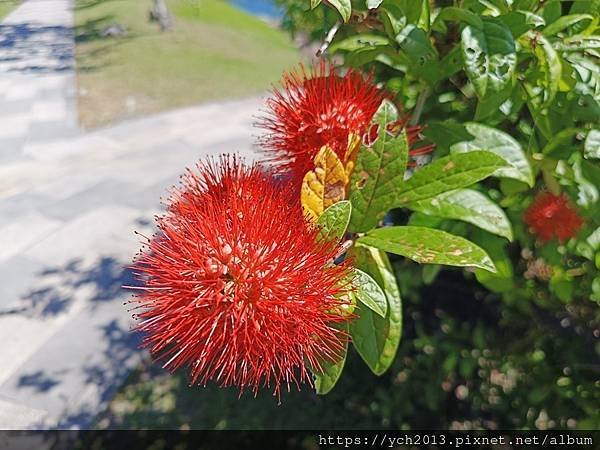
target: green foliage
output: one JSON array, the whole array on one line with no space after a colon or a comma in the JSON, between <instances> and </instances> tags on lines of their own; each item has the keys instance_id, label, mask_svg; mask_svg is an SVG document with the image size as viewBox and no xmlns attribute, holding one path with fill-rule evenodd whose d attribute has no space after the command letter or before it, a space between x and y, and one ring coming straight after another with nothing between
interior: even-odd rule
<instances>
[{"instance_id":1,"label":"green foliage","mask_svg":"<svg viewBox=\"0 0 600 450\"><path fill-rule=\"evenodd\" d=\"M564 353L549 356L549 352L569 352L561 330L577 322L580 336L591 336L600 319L600 131L600 3L596 1L491 1L353 0L351 18L338 29L327 51L345 65L371 70L393 98L382 106L374 122L379 126L375 143L360 148L349 188L353 210L348 229L356 243L353 253L368 261L363 252L381 249L430 266L418 266L403 259L394 260L404 297L427 286L446 292L453 299L474 295L470 292L458 294L444 284L448 271L438 264L473 267L462 276L479 284L496 317L512 317L515 329L535 321L534 331L523 336L522 346L496 329L497 324L471 317L468 326L455 317L445 325L444 337L425 332L427 317L414 317L414 334L406 345L416 350L434 347L436 353L409 357L427 372L439 367L451 378L430 380L431 386L421 386L430 412L441 404L433 384L449 382L455 387L459 379L471 393L466 401L472 411L496 410L495 422L508 426L540 426L541 420L531 421L526 403L539 413L561 416L551 427L566 427L569 414L582 424L598 424L600 414L589 393L596 376L585 370L578 372L578 391L571 388L572 364L589 364ZM566 242L540 242L523 221L524 213L540 190L568 196L585 223L582 229ZM393 325L363 304L358 306L351 331L356 350L375 373L382 373L392 362L383 356ZM414 113L413 121L425 125L424 139L437 145L433 158L422 167L407 167L409 148L405 133L386 133L387 126L399 116L392 103ZM467 339L481 352L490 347L505 347L508 353L496 359L494 370L510 378L511 369L521 374L513 382L529 392L504 387L500 395L479 357L469 358L450 341ZM303 31L320 41L340 19L339 12L322 2L302 21L295 20L294 32ZM293 15L294 8L306 1L280 0ZM561 358L571 361L560 376L554 367ZM599 358L598 335L590 346L592 358ZM489 398L473 393L473 389L485 389ZM466 337L466 328L480 337ZM548 335L561 341L550 345ZM380 284L378 277L359 265Z\"/></svg>"},{"instance_id":2,"label":"green foliage","mask_svg":"<svg viewBox=\"0 0 600 450\"><path fill-rule=\"evenodd\" d=\"M350 220L352 208L350 201L340 201L331 206L324 211L318 219L317 224L320 228L320 231L316 240L339 241L344 236Z\"/></svg>"},{"instance_id":3,"label":"green foliage","mask_svg":"<svg viewBox=\"0 0 600 450\"><path fill-rule=\"evenodd\" d=\"M495 272L495 267L486 252L476 245L461 237L452 235L447 232L426 227L404 226L397 227L385 227L372 230L357 240L357 244L374 247L392 253L403 256L422 264L440 264L465 267L476 267Z\"/></svg>"}]
</instances>

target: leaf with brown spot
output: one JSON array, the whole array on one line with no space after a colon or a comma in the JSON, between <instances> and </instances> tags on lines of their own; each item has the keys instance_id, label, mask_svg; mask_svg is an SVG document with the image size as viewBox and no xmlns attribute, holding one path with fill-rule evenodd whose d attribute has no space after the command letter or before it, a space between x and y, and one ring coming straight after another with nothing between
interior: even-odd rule
<instances>
[{"instance_id":1,"label":"leaf with brown spot","mask_svg":"<svg viewBox=\"0 0 600 450\"><path fill-rule=\"evenodd\" d=\"M316 221L326 208L340 201L345 199L348 179L344 166L334 151L329 146L323 146L314 159L315 168L307 173L304 178L301 189L301 203L304 211L312 221Z\"/></svg>"}]
</instances>

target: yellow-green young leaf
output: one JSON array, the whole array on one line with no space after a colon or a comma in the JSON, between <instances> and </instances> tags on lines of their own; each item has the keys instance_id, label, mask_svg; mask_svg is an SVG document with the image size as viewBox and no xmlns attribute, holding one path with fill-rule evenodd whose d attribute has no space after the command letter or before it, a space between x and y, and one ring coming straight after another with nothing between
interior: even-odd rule
<instances>
[{"instance_id":1,"label":"yellow-green young leaf","mask_svg":"<svg viewBox=\"0 0 600 450\"><path fill-rule=\"evenodd\" d=\"M499 169L506 166L505 160L492 152L484 151L473 151L473 152L450 155L439 159L417 170L409 180L401 185L395 202L394 207L404 206L411 203L436 196L441 193L469 186L489 176Z\"/></svg>"},{"instance_id":2,"label":"yellow-green young leaf","mask_svg":"<svg viewBox=\"0 0 600 450\"><path fill-rule=\"evenodd\" d=\"M321 2L323 0L310 0L311 9L313 9L317 7Z\"/></svg>"},{"instance_id":3,"label":"yellow-green young leaf","mask_svg":"<svg viewBox=\"0 0 600 450\"><path fill-rule=\"evenodd\" d=\"M357 245L364 245L374 247L392 253L406 257L422 264L438 264L463 267L475 267L485 269L492 272L496 271L494 264L488 254L477 245L461 237L439 230L425 227L409 226L397 226L376 229L371 231L357 240Z\"/></svg>"},{"instance_id":4,"label":"yellow-green young leaf","mask_svg":"<svg viewBox=\"0 0 600 450\"><path fill-rule=\"evenodd\" d=\"M474 87L477 94L480 98L485 97L487 92L499 92L511 81L516 65L517 58L515 42L510 30L501 20L491 17L482 17L483 23L483 29L468 25L464 28L461 35L461 45L465 69L466 73Z\"/></svg>"},{"instance_id":5,"label":"yellow-green young leaf","mask_svg":"<svg viewBox=\"0 0 600 450\"><path fill-rule=\"evenodd\" d=\"M364 247L354 247L351 252L355 262L356 266L371 276L377 284L383 287L388 303L388 309L385 317L381 317L363 305L358 305L354 312L359 316L351 323L350 330L353 344L359 354L376 376L383 374L391 365L396 354L402 333L402 306L400 294L392 267L386 254L374 248Z\"/></svg>"},{"instance_id":6,"label":"yellow-green young leaf","mask_svg":"<svg viewBox=\"0 0 600 450\"><path fill-rule=\"evenodd\" d=\"M375 142L370 146L363 145L358 153L355 167L352 173L349 186L350 192L349 197L353 207L349 229L354 232L366 231L374 227L390 207L394 204L398 189L402 182L408 159L408 141L405 131L396 136L390 133L387 128L388 124L398 119L398 113L396 108L389 100L384 100L375 115L374 122L379 127Z\"/></svg>"},{"instance_id":7,"label":"yellow-green young leaf","mask_svg":"<svg viewBox=\"0 0 600 450\"><path fill-rule=\"evenodd\" d=\"M328 3L334 7L340 14L345 22L349 20L351 13L351 0L329 0Z\"/></svg>"},{"instance_id":8,"label":"yellow-green young leaf","mask_svg":"<svg viewBox=\"0 0 600 450\"><path fill-rule=\"evenodd\" d=\"M421 212L425 214L443 218L461 220L472 224L492 233L506 238L512 241L512 227L504 211L495 203L482 193L471 189L461 189L441 194L435 197L417 202L407 205L412 210Z\"/></svg>"},{"instance_id":9,"label":"yellow-green young leaf","mask_svg":"<svg viewBox=\"0 0 600 450\"><path fill-rule=\"evenodd\" d=\"M320 216L316 223L320 227L320 231L317 237L318 241L326 240L327 241L339 241L344 236L350 219L351 211L351 203L346 200L335 203L327 208Z\"/></svg>"},{"instance_id":10,"label":"yellow-green young leaf","mask_svg":"<svg viewBox=\"0 0 600 450\"><path fill-rule=\"evenodd\" d=\"M339 361L335 362L324 362L320 365L322 370L318 372L314 371L313 372L315 379L315 390L318 395L324 395L330 392L336 384L340 377L344 368L347 354L348 342L346 341L345 347ZM342 328L345 333L349 333L349 326L347 322Z\"/></svg>"},{"instance_id":11,"label":"yellow-green young leaf","mask_svg":"<svg viewBox=\"0 0 600 450\"><path fill-rule=\"evenodd\" d=\"M524 182L533 187L534 180L531 167L527 158L519 143L509 135L492 127L473 122L465 124L467 131L475 138L469 141L464 141L456 144L451 147L451 152L456 153L463 153L472 151L483 150L495 153L504 159L510 166L500 168L493 173L494 176L512 178Z\"/></svg>"},{"instance_id":12,"label":"yellow-green young leaf","mask_svg":"<svg viewBox=\"0 0 600 450\"><path fill-rule=\"evenodd\" d=\"M589 132L585 140L584 145L584 157L587 159L600 159L600 130L591 129Z\"/></svg>"},{"instance_id":13,"label":"yellow-green young leaf","mask_svg":"<svg viewBox=\"0 0 600 450\"><path fill-rule=\"evenodd\" d=\"M365 272L359 269L354 269L354 273L353 284L356 290L354 292L355 298L363 305L367 307L380 316L385 318L388 306L386 297L382 289L372 277Z\"/></svg>"}]
</instances>

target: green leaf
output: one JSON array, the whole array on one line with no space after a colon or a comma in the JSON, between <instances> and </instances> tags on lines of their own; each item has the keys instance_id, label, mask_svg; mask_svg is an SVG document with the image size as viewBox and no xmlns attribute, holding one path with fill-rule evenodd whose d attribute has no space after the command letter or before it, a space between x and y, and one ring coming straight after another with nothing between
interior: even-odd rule
<instances>
[{"instance_id":1,"label":"green leaf","mask_svg":"<svg viewBox=\"0 0 600 450\"><path fill-rule=\"evenodd\" d=\"M600 130L593 129L589 131L589 132L585 140L584 145L584 157L587 159L600 159Z\"/></svg>"},{"instance_id":2,"label":"green leaf","mask_svg":"<svg viewBox=\"0 0 600 450\"><path fill-rule=\"evenodd\" d=\"M316 8L321 2L323 0L310 0L311 8L312 9Z\"/></svg>"},{"instance_id":3,"label":"green leaf","mask_svg":"<svg viewBox=\"0 0 600 450\"><path fill-rule=\"evenodd\" d=\"M347 355L348 345L348 340L346 342L342 357L339 361L335 363L331 361L322 362L321 367L322 371L318 373L314 371L315 383L315 390L318 395L324 395L330 392L336 384L340 377L344 368ZM343 325L343 331L347 333L349 332L349 325L347 323Z\"/></svg>"},{"instance_id":4,"label":"green leaf","mask_svg":"<svg viewBox=\"0 0 600 450\"><path fill-rule=\"evenodd\" d=\"M506 241L483 231L478 230L470 234L470 239L485 250L491 257L497 270L497 273L491 273L485 270L479 269L475 269L474 273L478 281L489 289L494 292L507 292L514 289L514 282L513 277L514 273L512 263L506 249L507 245Z\"/></svg>"},{"instance_id":5,"label":"green leaf","mask_svg":"<svg viewBox=\"0 0 600 450\"><path fill-rule=\"evenodd\" d=\"M509 240L512 240L512 230L511 225L502 209L485 195L477 191L469 189L460 189L438 195L438 196L408 205L409 208L415 211L443 218L461 220L470 223L494 234L505 237Z\"/></svg>"},{"instance_id":6,"label":"green leaf","mask_svg":"<svg viewBox=\"0 0 600 450\"><path fill-rule=\"evenodd\" d=\"M461 35L461 46L466 73L474 87L477 94L480 98L485 96L488 91L497 92L501 90L510 82L516 66L517 57L515 43L511 32L501 20L494 18L483 18L483 30L470 25L464 28Z\"/></svg>"},{"instance_id":7,"label":"green leaf","mask_svg":"<svg viewBox=\"0 0 600 450\"><path fill-rule=\"evenodd\" d=\"M487 151L476 151L472 152L450 155L439 159L417 170L410 179L401 186L394 207L398 207L435 196L448 191L469 186L487 177L506 165L506 161L497 155Z\"/></svg>"},{"instance_id":8,"label":"green leaf","mask_svg":"<svg viewBox=\"0 0 600 450\"><path fill-rule=\"evenodd\" d=\"M458 21L463 22L479 29L483 29L483 23L480 17L476 14L463 8L453 7L444 7L440 12L436 18L436 20L453 21Z\"/></svg>"},{"instance_id":9,"label":"green leaf","mask_svg":"<svg viewBox=\"0 0 600 450\"><path fill-rule=\"evenodd\" d=\"M509 13L500 17L500 18L507 26L510 30L514 38L517 38L529 30L540 27L545 25L545 20L540 16L528 11L513 11Z\"/></svg>"},{"instance_id":10,"label":"green leaf","mask_svg":"<svg viewBox=\"0 0 600 450\"><path fill-rule=\"evenodd\" d=\"M534 179L530 164L526 156L519 143L509 135L494 128L474 122L464 124L468 132L475 137L473 140L461 142L452 146L450 150L454 153L461 153L473 151L484 150L495 153L504 159L509 165L509 167L504 167L497 170L494 175L500 177L513 178L524 182L532 187L534 183Z\"/></svg>"},{"instance_id":11,"label":"green leaf","mask_svg":"<svg viewBox=\"0 0 600 450\"><path fill-rule=\"evenodd\" d=\"M497 271L491 259L483 249L471 242L461 237L439 230L425 227L407 226L376 228L357 240L357 245L365 245L409 258L421 264L440 264L453 266L481 268L493 272Z\"/></svg>"},{"instance_id":12,"label":"green leaf","mask_svg":"<svg viewBox=\"0 0 600 450\"><path fill-rule=\"evenodd\" d=\"M586 14L573 14L560 17L560 18L546 27L541 33L545 36L552 36L574 25L581 21L586 20L593 20L593 16Z\"/></svg>"},{"instance_id":13,"label":"green leaf","mask_svg":"<svg viewBox=\"0 0 600 450\"><path fill-rule=\"evenodd\" d=\"M558 90L562 72L560 60L558 55L548 40L543 35L531 33L524 35L524 42L532 48L533 52L537 59L537 64L533 65L526 75L527 82L524 85L531 102L535 108L540 109L544 108L552 102Z\"/></svg>"},{"instance_id":14,"label":"green leaf","mask_svg":"<svg viewBox=\"0 0 600 450\"><path fill-rule=\"evenodd\" d=\"M336 42L331 45L328 50L331 53L342 50L343 51L353 51L373 47L389 45L390 41L387 37L373 34L358 34Z\"/></svg>"},{"instance_id":15,"label":"green leaf","mask_svg":"<svg viewBox=\"0 0 600 450\"><path fill-rule=\"evenodd\" d=\"M567 159L573 151L572 147L573 147L572 141L581 130L577 128L566 128L555 134L551 138L541 151L544 155L559 159Z\"/></svg>"},{"instance_id":16,"label":"green leaf","mask_svg":"<svg viewBox=\"0 0 600 450\"><path fill-rule=\"evenodd\" d=\"M357 266L372 277L378 285L382 286L388 302L388 309L385 317L381 317L366 307L359 307L354 311L359 316L351 323L350 330L353 344L359 354L376 376L383 374L391 365L396 354L402 333L402 304L400 294L392 267L386 254L374 248L356 246L352 249L351 254Z\"/></svg>"},{"instance_id":17,"label":"green leaf","mask_svg":"<svg viewBox=\"0 0 600 450\"><path fill-rule=\"evenodd\" d=\"M328 207L317 220L317 226L322 227L316 239L320 241L324 240L329 241L339 241L344 235L348 226L352 210L351 203L346 200L335 203Z\"/></svg>"},{"instance_id":18,"label":"green leaf","mask_svg":"<svg viewBox=\"0 0 600 450\"><path fill-rule=\"evenodd\" d=\"M328 3L334 7L340 14L345 22L347 22L351 15L351 0L329 0Z\"/></svg>"},{"instance_id":19,"label":"green leaf","mask_svg":"<svg viewBox=\"0 0 600 450\"><path fill-rule=\"evenodd\" d=\"M366 3L368 9L374 9L378 7L382 2L384 0L367 0Z\"/></svg>"},{"instance_id":20,"label":"green leaf","mask_svg":"<svg viewBox=\"0 0 600 450\"><path fill-rule=\"evenodd\" d=\"M355 273L353 280L353 284L356 289L354 292L355 298L361 303L380 316L385 318L388 306L386 297L381 288L373 278L365 272L359 269L354 269Z\"/></svg>"},{"instance_id":21,"label":"green leaf","mask_svg":"<svg viewBox=\"0 0 600 450\"><path fill-rule=\"evenodd\" d=\"M374 123L378 125L378 131L377 138L371 148L363 145L358 153L355 167L351 175L349 197L353 207L349 228L355 232L365 231L373 228L389 208L393 205L396 191L402 182L408 158L408 143L406 134L403 130L398 136L391 135L387 128L388 124L398 119L398 113L396 107L389 100L384 100L374 118Z\"/></svg>"},{"instance_id":22,"label":"green leaf","mask_svg":"<svg viewBox=\"0 0 600 450\"><path fill-rule=\"evenodd\" d=\"M555 42L552 46L555 50L567 52L586 50L600 49L600 36L594 35L576 35L571 37Z\"/></svg>"},{"instance_id":23,"label":"green leaf","mask_svg":"<svg viewBox=\"0 0 600 450\"><path fill-rule=\"evenodd\" d=\"M439 63L438 54L436 50L433 46L428 35L423 29L409 23L396 37L396 40L399 45L401 52L407 57L411 64L410 66L414 73L420 76L430 84L434 84L439 76L438 69Z\"/></svg>"}]
</instances>

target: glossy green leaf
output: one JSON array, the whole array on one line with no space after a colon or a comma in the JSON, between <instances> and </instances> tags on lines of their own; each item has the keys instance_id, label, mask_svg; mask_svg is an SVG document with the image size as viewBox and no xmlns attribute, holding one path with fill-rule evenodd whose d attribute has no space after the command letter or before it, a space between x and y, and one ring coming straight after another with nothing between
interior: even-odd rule
<instances>
[{"instance_id":1,"label":"glossy green leaf","mask_svg":"<svg viewBox=\"0 0 600 450\"><path fill-rule=\"evenodd\" d=\"M436 196L441 193L469 186L489 176L507 165L506 161L497 155L487 151L475 151L473 152L450 155L439 159L417 170L410 179L401 185L394 207L399 207L411 203Z\"/></svg>"},{"instance_id":2,"label":"glossy green leaf","mask_svg":"<svg viewBox=\"0 0 600 450\"><path fill-rule=\"evenodd\" d=\"M461 153L473 151L484 150L495 153L504 159L509 165L509 167L501 167L493 175L500 177L513 178L524 182L533 187L534 180L532 170L528 160L523 150L518 142L509 135L501 131L491 127L477 123L472 122L464 125L468 132L475 137L473 140L460 142L451 147L452 153Z\"/></svg>"},{"instance_id":3,"label":"glossy green leaf","mask_svg":"<svg viewBox=\"0 0 600 450\"><path fill-rule=\"evenodd\" d=\"M339 241L344 235L348 226L352 210L351 203L346 200L335 203L328 207L321 215L317 221L317 225L321 228L317 237L318 241L324 240L329 241Z\"/></svg>"},{"instance_id":4,"label":"glossy green leaf","mask_svg":"<svg viewBox=\"0 0 600 450\"><path fill-rule=\"evenodd\" d=\"M465 70L479 97L484 97L488 91L497 92L503 89L510 81L515 70L517 58L515 44L512 34L505 24L497 18L483 18L483 29L469 25L464 28L461 35L461 46Z\"/></svg>"},{"instance_id":5,"label":"glossy green leaf","mask_svg":"<svg viewBox=\"0 0 600 450\"><path fill-rule=\"evenodd\" d=\"M383 0L366 0L366 4L368 9L372 9L376 8L381 4Z\"/></svg>"},{"instance_id":6,"label":"glossy green leaf","mask_svg":"<svg viewBox=\"0 0 600 450\"><path fill-rule=\"evenodd\" d=\"M395 106L390 101L384 100L374 118L374 123L378 125L378 133L375 142L369 147L362 145L357 156L356 165L351 175L349 196L352 203L352 215L349 227L351 231L357 232L365 231L375 226L389 208L393 206L397 190L402 182L408 159L408 141L404 131L397 136L389 133L386 125L398 119L398 113Z\"/></svg>"},{"instance_id":7,"label":"glossy green leaf","mask_svg":"<svg viewBox=\"0 0 600 450\"><path fill-rule=\"evenodd\" d=\"M545 25L545 20L540 16L528 11L513 11L500 17L500 20L502 20L510 30L514 38L517 38L528 31Z\"/></svg>"},{"instance_id":8,"label":"glossy green leaf","mask_svg":"<svg viewBox=\"0 0 600 450\"><path fill-rule=\"evenodd\" d=\"M527 33L524 37L525 44L530 46L537 60L537 64L532 65L530 69L526 74L526 83L524 84L531 103L536 109L542 109L549 105L554 99L558 90L562 73L560 60L558 55L548 40L542 34Z\"/></svg>"},{"instance_id":9,"label":"glossy green leaf","mask_svg":"<svg viewBox=\"0 0 600 450\"><path fill-rule=\"evenodd\" d=\"M345 347L340 359L336 362L329 361L321 363L321 369L323 370L318 373L314 373L315 381L315 390L318 395L324 395L330 392L336 384L342 374L347 355L348 346L348 342L346 341ZM347 323L343 325L343 331L347 333L349 332L349 325Z\"/></svg>"},{"instance_id":10,"label":"glossy green leaf","mask_svg":"<svg viewBox=\"0 0 600 450\"><path fill-rule=\"evenodd\" d=\"M584 157L587 159L600 159L600 130L591 129L586 137L584 144Z\"/></svg>"},{"instance_id":11,"label":"glossy green leaf","mask_svg":"<svg viewBox=\"0 0 600 450\"><path fill-rule=\"evenodd\" d=\"M329 47L328 51L333 53L337 51L353 51L366 48L389 45L390 41L387 37L373 34L361 34L359 35L355 35L336 42Z\"/></svg>"},{"instance_id":12,"label":"glossy green leaf","mask_svg":"<svg viewBox=\"0 0 600 450\"><path fill-rule=\"evenodd\" d=\"M433 84L439 77L438 69L439 63L438 54L431 42L428 34L423 29L409 23L396 37L396 40L402 53L408 58L412 70L430 84Z\"/></svg>"},{"instance_id":13,"label":"glossy green leaf","mask_svg":"<svg viewBox=\"0 0 600 450\"><path fill-rule=\"evenodd\" d=\"M489 254L493 261L497 271L494 273L481 269L475 269L474 273L478 281L489 289L494 292L507 292L515 288L513 278L514 272L512 263L507 251L507 242L504 240L480 230L474 232L469 234L470 239L482 248Z\"/></svg>"},{"instance_id":14,"label":"glossy green leaf","mask_svg":"<svg viewBox=\"0 0 600 450\"><path fill-rule=\"evenodd\" d=\"M562 156L567 159L572 152L573 143L572 143L574 139L581 130L577 128L567 128L555 134L543 148L541 151L542 154L556 158Z\"/></svg>"},{"instance_id":15,"label":"glossy green leaf","mask_svg":"<svg viewBox=\"0 0 600 450\"><path fill-rule=\"evenodd\" d=\"M388 303L388 309L385 317L381 317L365 306L359 305L354 312L359 316L351 323L350 330L353 344L359 354L376 376L383 374L391 365L396 354L402 333L402 304L400 294L392 267L386 254L374 248L368 247L353 247L351 255L354 259L356 266L371 276L384 290Z\"/></svg>"},{"instance_id":16,"label":"glossy green leaf","mask_svg":"<svg viewBox=\"0 0 600 450\"><path fill-rule=\"evenodd\" d=\"M436 20L453 21L459 21L480 29L483 29L483 23L480 17L476 14L466 9L457 7L444 7L440 12L436 18Z\"/></svg>"},{"instance_id":17,"label":"glossy green leaf","mask_svg":"<svg viewBox=\"0 0 600 450\"><path fill-rule=\"evenodd\" d=\"M512 240L512 228L510 223L503 210L495 203L483 194L477 191L469 189L461 189L441 194L435 197L407 205L412 210L443 218L461 220L470 223L494 234L505 237L509 240Z\"/></svg>"},{"instance_id":18,"label":"glossy green leaf","mask_svg":"<svg viewBox=\"0 0 600 450\"><path fill-rule=\"evenodd\" d=\"M386 316L388 306L386 297L381 288L373 278L365 272L359 269L354 269L355 275L354 273L353 284L356 289L354 292L355 298L362 304L370 309L377 314L382 317Z\"/></svg>"},{"instance_id":19,"label":"glossy green leaf","mask_svg":"<svg viewBox=\"0 0 600 450\"><path fill-rule=\"evenodd\" d=\"M350 19L352 6L351 5L351 0L328 0L328 3L334 7L340 14L345 22L346 22Z\"/></svg>"},{"instance_id":20,"label":"glossy green leaf","mask_svg":"<svg viewBox=\"0 0 600 450\"><path fill-rule=\"evenodd\" d=\"M542 32L544 36L552 36L582 21L589 21L593 20L593 16L586 14L573 14L560 17L559 19L552 23L547 26Z\"/></svg>"},{"instance_id":21,"label":"glossy green leaf","mask_svg":"<svg viewBox=\"0 0 600 450\"><path fill-rule=\"evenodd\" d=\"M495 272L496 270L491 259L483 249L471 242L461 237L439 230L425 227L409 226L396 226L375 229L357 240L357 245L364 245L374 247L384 251L403 256L422 264L438 264L465 267L475 267Z\"/></svg>"},{"instance_id":22,"label":"glossy green leaf","mask_svg":"<svg viewBox=\"0 0 600 450\"><path fill-rule=\"evenodd\" d=\"M591 50L595 50L600 49L600 36L596 35L576 35L571 37L560 40L552 44L552 46L555 50L567 52L572 51Z\"/></svg>"}]
</instances>

